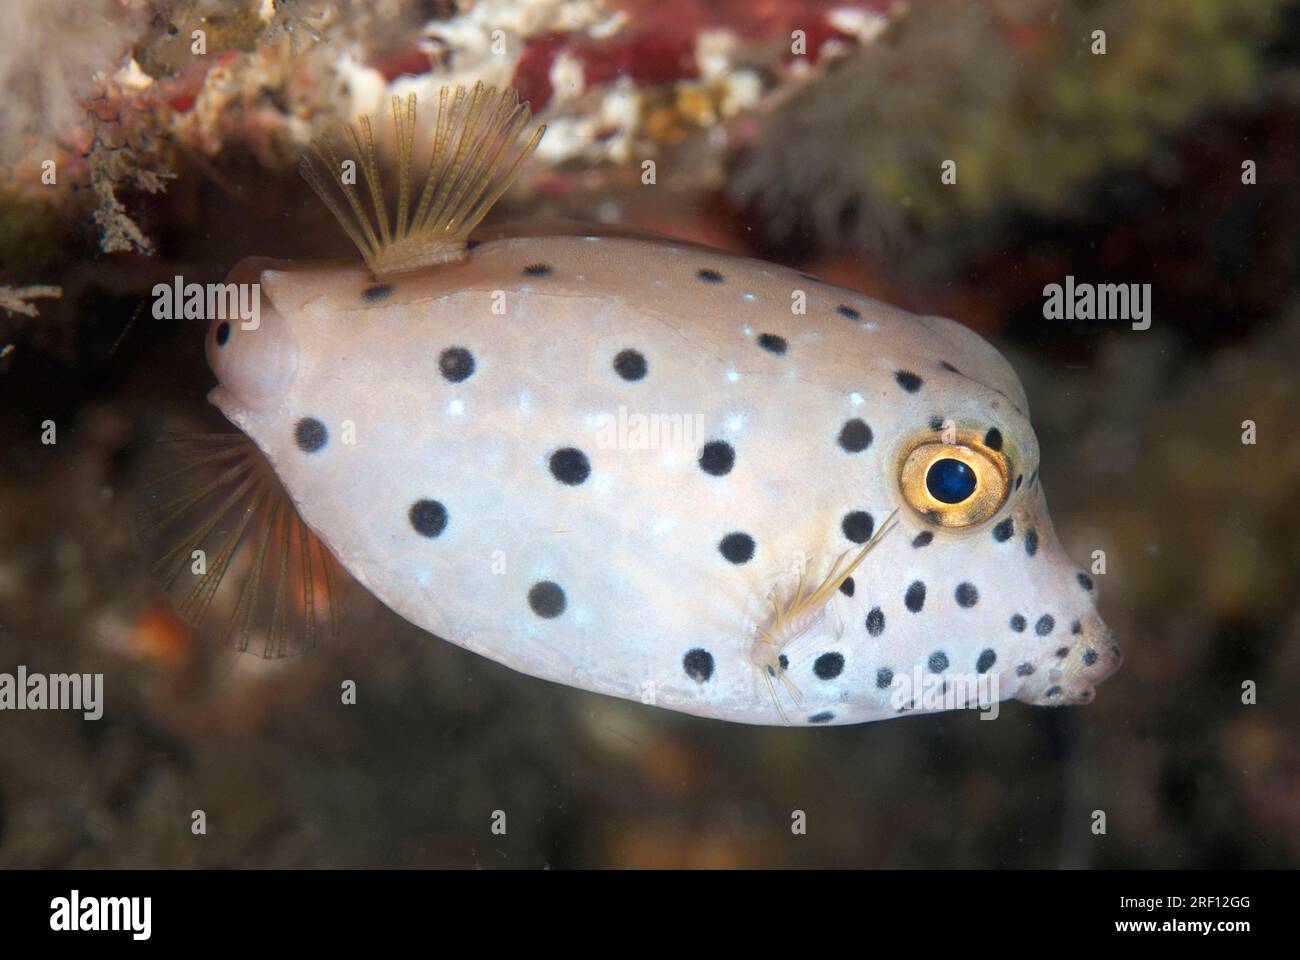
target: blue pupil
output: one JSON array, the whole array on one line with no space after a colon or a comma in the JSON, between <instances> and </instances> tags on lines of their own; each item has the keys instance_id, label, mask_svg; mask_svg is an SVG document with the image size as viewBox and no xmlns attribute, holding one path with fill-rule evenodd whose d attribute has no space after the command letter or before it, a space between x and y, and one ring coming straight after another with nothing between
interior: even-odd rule
<instances>
[{"instance_id":1,"label":"blue pupil","mask_svg":"<svg viewBox=\"0 0 1300 960\"><path fill-rule=\"evenodd\" d=\"M926 485L929 492L936 500L948 504L958 504L968 499L974 493L977 483L976 476L969 466L962 461L950 458L936 460L929 468L926 479Z\"/></svg>"}]
</instances>

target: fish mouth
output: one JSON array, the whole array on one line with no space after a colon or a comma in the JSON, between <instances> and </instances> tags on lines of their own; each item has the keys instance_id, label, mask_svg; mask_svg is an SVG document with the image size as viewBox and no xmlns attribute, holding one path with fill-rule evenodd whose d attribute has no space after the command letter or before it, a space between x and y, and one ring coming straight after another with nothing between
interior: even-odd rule
<instances>
[{"instance_id":1,"label":"fish mouth","mask_svg":"<svg viewBox=\"0 0 1300 960\"><path fill-rule=\"evenodd\" d=\"M1017 695L1018 700L1041 706L1082 705L1092 702L1096 695L1096 686L1117 671L1123 662L1123 654L1114 634L1094 611L1079 620L1076 632L1039 658Z\"/></svg>"}]
</instances>

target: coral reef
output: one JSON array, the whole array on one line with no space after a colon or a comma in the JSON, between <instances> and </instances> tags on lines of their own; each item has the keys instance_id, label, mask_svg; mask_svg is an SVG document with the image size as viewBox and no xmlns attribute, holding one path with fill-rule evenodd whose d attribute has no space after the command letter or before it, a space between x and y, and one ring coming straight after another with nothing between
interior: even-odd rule
<instances>
[{"instance_id":1,"label":"coral reef","mask_svg":"<svg viewBox=\"0 0 1300 960\"><path fill-rule=\"evenodd\" d=\"M36 41L28 44L11 33L0 39L0 78L11 78L14 94L3 133L16 183L56 204L69 202L71 184L92 187L102 250L152 253L153 244L117 195L120 187L157 194L173 176L180 152L213 159L246 148L266 170L290 169L309 141L342 119L384 109L391 95L429 96L442 83L516 85L553 126L540 157L546 162L624 163L657 142L672 143L753 107L765 90L876 34L885 21L882 2L846 3L831 13L806 0L743 16L745 3L722 4L484 0L470 4L396 2L334 4L319 0L271 3L254 0L185 0L147 5L141 0L97 0L71 36L61 30L64 19L39 1L20 0L16 14ZM807 53L788 63L791 31L804 31ZM40 180L40 164L52 158L63 175L54 184Z\"/></svg>"}]
</instances>

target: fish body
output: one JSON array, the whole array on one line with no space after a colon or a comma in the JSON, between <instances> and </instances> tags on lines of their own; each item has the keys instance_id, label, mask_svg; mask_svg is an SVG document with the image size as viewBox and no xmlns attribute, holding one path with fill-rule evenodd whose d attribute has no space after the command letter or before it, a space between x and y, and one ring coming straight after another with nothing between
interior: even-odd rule
<instances>
[{"instance_id":1,"label":"fish body","mask_svg":"<svg viewBox=\"0 0 1300 960\"><path fill-rule=\"evenodd\" d=\"M370 193L350 182L346 146L317 141L302 170L360 248L366 265L242 261L228 282L259 285L261 322L244 325L213 317L205 349L219 382L210 398L261 452L254 464L226 439L187 461L217 473L161 507L162 525L211 509L168 553L171 580L186 583L185 561L215 536L215 562L188 584L185 608L197 622L217 610L238 648L248 650L263 616L271 621L263 653L282 653L295 621L309 648L334 602L335 565L416 626L535 677L694 714L754 724L843 724L992 703L1011 697L1045 705L1087 702L1121 655L1095 608L1094 582L1065 556L1048 518L1026 396L1013 370L991 345L953 320L914 315L787 268L660 239L567 232L468 242L471 231L540 138L510 90L442 93L423 190L409 181L418 138L414 100L393 103L400 186L396 208L385 202L368 119L348 133Z\"/></svg>"},{"instance_id":2,"label":"fish body","mask_svg":"<svg viewBox=\"0 0 1300 960\"><path fill-rule=\"evenodd\" d=\"M592 235L503 239L479 245L464 260L378 282L364 266L274 269L255 261L231 277L261 282L260 329L208 338L209 359L223 381L211 398L264 451L306 522L357 580L406 619L445 639L534 676L697 714L753 723L850 723L896 716L895 677L997 677L997 693L1043 703L1084 702L1117 658L1087 581L1055 542L1038 477L1039 456L1022 389L1007 362L981 338L951 320L917 316L778 266L679 244ZM900 462L917 442L942 438L945 427L957 436L996 437L1012 489L999 509L974 527L953 531L926 520L898 486ZM777 664L800 698L779 708L751 652L773 606L863 546L895 510L898 520L810 626L780 650Z\"/></svg>"}]
</instances>

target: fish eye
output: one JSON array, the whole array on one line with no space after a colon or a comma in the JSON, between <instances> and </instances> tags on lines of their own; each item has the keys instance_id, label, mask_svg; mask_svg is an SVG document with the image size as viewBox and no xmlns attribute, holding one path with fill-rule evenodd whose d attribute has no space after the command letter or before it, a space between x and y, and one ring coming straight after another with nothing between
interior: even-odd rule
<instances>
[{"instance_id":1,"label":"fish eye","mask_svg":"<svg viewBox=\"0 0 1300 960\"><path fill-rule=\"evenodd\" d=\"M979 433L960 436L950 443L933 437L922 438L905 453L899 470L899 483L905 502L928 523L951 529L961 529L981 524L996 514L1006 501L1010 489L1008 460L1003 453L988 447Z\"/></svg>"},{"instance_id":2,"label":"fish eye","mask_svg":"<svg viewBox=\"0 0 1300 960\"><path fill-rule=\"evenodd\" d=\"M225 346L229 339L231 331L230 323L226 321L222 321L217 327L214 334L215 340L218 346Z\"/></svg>"},{"instance_id":3,"label":"fish eye","mask_svg":"<svg viewBox=\"0 0 1300 960\"><path fill-rule=\"evenodd\" d=\"M977 490L977 479L974 471L962 461L951 457L947 457L933 461L926 474L926 489L935 499L946 504L959 504L968 499Z\"/></svg>"}]
</instances>

